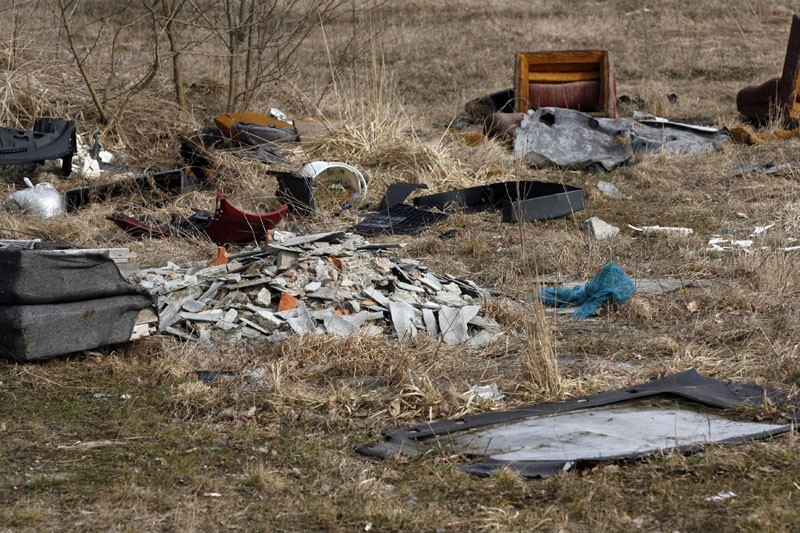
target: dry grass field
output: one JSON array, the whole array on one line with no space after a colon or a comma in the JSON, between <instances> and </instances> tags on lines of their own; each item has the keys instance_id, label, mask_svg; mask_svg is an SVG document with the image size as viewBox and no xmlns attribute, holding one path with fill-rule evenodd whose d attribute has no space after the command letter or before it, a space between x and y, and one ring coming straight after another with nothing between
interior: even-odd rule
<instances>
[{"instance_id":1,"label":"dry grass field","mask_svg":"<svg viewBox=\"0 0 800 533\"><path fill-rule=\"evenodd\" d=\"M436 271L464 277L508 295L488 302L488 312L504 326L504 337L481 352L443 346L424 339L398 346L380 338L295 337L279 344L200 345L157 336L125 345L31 364L0 363L0 530L151 530L576 531L797 530L800 525L800 447L795 434L735 447L710 447L695 455L672 454L566 472L546 480L523 480L511 471L481 479L459 470L459 458L438 455L378 462L355 454L355 446L376 440L383 429L550 399L569 398L627 386L692 368L712 377L769 385L795 395L800 381L800 252L780 251L788 237L800 238L800 173L753 174L733 179L736 164L796 161L800 140L772 141L753 147L729 144L711 155L652 155L602 175L527 167L496 141L470 148L446 129L469 99L511 86L516 51L604 48L615 55L618 93L645 99L647 112L730 127L742 123L734 102L738 89L780 75L792 16L800 2L725 0L536 0L391 0L368 9L358 0L339 18L313 30L296 55L296 68L259 92L248 110L284 109L291 117L325 117L347 122L343 132L291 152L297 162L321 158L349 161L365 170L372 200L380 199L388 183L417 180L438 191L482 182L529 178L585 187L586 209L569 218L526 224L504 224L497 212L455 215L443 224L408 239L402 254L419 259ZM44 2L0 1L0 121L3 125L30 127L33 116L68 116L85 135L103 127L69 53L57 43L57 23ZM115 126L103 132L103 145L129 166L179 166L178 135L201 127L225 108L224 59L209 40L183 59L187 104L182 111L175 106L167 53L152 84L133 97ZM215 191L189 192L156 209L129 197L46 221L0 209L0 238L53 237L84 247L125 246L136 252L141 267L212 258L217 247L178 239L135 241L103 218L120 209L165 218L194 206L210 209ZM585 320L544 314L534 298L537 275L585 281L608 261L616 261L630 276L704 281L704 286L655 297L637 295L630 303ZM217 187L247 209L274 194L275 180L254 164L222 164ZM117 75L123 84L135 81L147 56L147 32L125 33ZM730 227L742 239L758 225L774 224L752 251L706 252L708 237ZM269 378L256 385L236 378L207 385L189 380L186 374L197 369L250 370L264 368ZM469 404L461 394L473 384L495 383L508 398L501 404ZM579 227L591 215L623 228L616 238L594 242ZM692 236L640 236L626 225L691 226ZM353 216L324 213L319 220L298 225L301 230L342 229L353 223ZM105 41L92 58L90 73L101 86L107 75ZM596 187L599 179L614 183L627 198L609 200ZM61 191L90 179L48 177ZM0 184L3 198L21 184L11 173ZM707 496L732 489L736 498L706 502ZM88 17L105 4L97 1L75 16ZM438 237L455 229L455 239Z\"/></svg>"}]
</instances>

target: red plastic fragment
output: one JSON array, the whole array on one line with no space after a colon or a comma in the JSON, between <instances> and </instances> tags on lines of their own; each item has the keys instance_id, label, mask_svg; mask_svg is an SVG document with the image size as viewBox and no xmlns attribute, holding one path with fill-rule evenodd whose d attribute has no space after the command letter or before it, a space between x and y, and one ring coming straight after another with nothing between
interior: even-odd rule
<instances>
[{"instance_id":1,"label":"red plastic fragment","mask_svg":"<svg viewBox=\"0 0 800 533\"><path fill-rule=\"evenodd\" d=\"M218 192L217 199L217 207L212 220L203 227L198 227L197 231L204 234L213 242L218 245L239 243L258 242L266 240L269 232L283 217L286 213L288 206L284 204L274 211L269 213L246 213L233 206L222 194ZM173 236L179 236L181 232L167 224L151 226L129 215L116 214L108 218L119 227L133 236L157 238Z\"/></svg>"},{"instance_id":2,"label":"red plastic fragment","mask_svg":"<svg viewBox=\"0 0 800 533\"><path fill-rule=\"evenodd\" d=\"M218 244L231 243L258 242L266 240L268 230L272 229L282 218L288 209L288 205L283 205L274 212L254 214L246 213L234 207L222 194L218 192L217 199L217 208L213 219L203 230L213 242Z\"/></svg>"}]
</instances>

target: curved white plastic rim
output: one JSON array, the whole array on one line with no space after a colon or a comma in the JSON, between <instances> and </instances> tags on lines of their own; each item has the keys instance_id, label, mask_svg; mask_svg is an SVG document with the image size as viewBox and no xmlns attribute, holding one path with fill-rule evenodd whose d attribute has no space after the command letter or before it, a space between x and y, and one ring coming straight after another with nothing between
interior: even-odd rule
<instances>
[{"instance_id":1,"label":"curved white plastic rim","mask_svg":"<svg viewBox=\"0 0 800 533\"><path fill-rule=\"evenodd\" d=\"M300 176L308 178L315 178L329 169L333 168L337 168L345 170L352 189L357 192L359 200L363 200L366 196L367 192L367 183L362 173L355 167L346 163L336 162L314 161L303 166L299 173Z\"/></svg>"}]
</instances>

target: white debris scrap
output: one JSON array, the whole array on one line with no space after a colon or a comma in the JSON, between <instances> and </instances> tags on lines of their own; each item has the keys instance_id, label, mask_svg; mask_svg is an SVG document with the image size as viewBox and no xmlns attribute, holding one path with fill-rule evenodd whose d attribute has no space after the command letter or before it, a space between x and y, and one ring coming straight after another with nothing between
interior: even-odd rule
<instances>
[{"instance_id":1,"label":"white debris scrap","mask_svg":"<svg viewBox=\"0 0 800 533\"><path fill-rule=\"evenodd\" d=\"M628 224L628 225L632 230L643 233L644 235L659 234L671 234L675 235L688 236L694 233L693 229L684 227L673 227L654 225L656 226L646 226L638 227Z\"/></svg>"}]
</instances>

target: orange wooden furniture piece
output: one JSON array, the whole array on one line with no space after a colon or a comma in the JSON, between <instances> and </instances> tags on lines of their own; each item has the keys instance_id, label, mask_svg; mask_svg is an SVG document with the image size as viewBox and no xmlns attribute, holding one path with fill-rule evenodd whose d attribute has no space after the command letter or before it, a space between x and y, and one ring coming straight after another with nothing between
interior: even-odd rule
<instances>
[{"instance_id":1,"label":"orange wooden furniture piece","mask_svg":"<svg viewBox=\"0 0 800 533\"><path fill-rule=\"evenodd\" d=\"M617 118L615 75L610 53L604 50L587 50L583 51L566 51L518 53L516 57L515 72L515 106L518 113L542 107L557 107L573 109L598 116Z\"/></svg>"}]
</instances>

